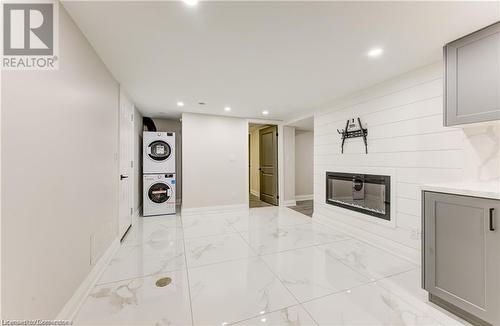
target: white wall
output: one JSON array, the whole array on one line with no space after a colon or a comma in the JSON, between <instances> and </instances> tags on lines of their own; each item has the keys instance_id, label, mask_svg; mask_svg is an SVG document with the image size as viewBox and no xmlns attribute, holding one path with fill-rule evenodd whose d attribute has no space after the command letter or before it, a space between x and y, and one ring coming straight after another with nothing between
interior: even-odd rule
<instances>
[{"instance_id":1,"label":"white wall","mask_svg":"<svg viewBox=\"0 0 500 326\"><path fill-rule=\"evenodd\" d=\"M182 114L182 126L183 136L182 140L183 152L183 199L182 210L204 207L240 205L244 207L248 202L248 122L243 119L187 113Z\"/></svg>"},{"instance_id":2,"label":"white wall","mask_svg":"<svg viewBox=\"0 0 500 326\"><path fill-rule=\"evenodd\" d=\"M249 133L250 137L250 192L257 196L261 195L260 194L260 169L259 171L260 166L259 139L259 131L257 127Z\"/></svg>"},{"instance_id":3,"label":"white wall","mask_svg":"<svg viewBox=\"0 0 500 326\"><path fill-rule=\"evenodd\" d=\"M182 178L182 126L181 122L177 119L163 119L155 118L154 121L158 131L165 132L176 132L176 149L175 153L176 157L176 202L181 204L182 200L182 189L183 185Z\"/></svg>"},{"instance_id":4,"label":"white wall","mask_svg":"<svg viewBox=\"0 0 500 326\"><path fill-rule=\"evenodd\" d=\"M284 161L283 168L284 182L283 201L284 206L293 206L296 204L295 199L295 173L296 169L295 164L295 127L289 126L283 126L283 153Z\"/></svg>"},{"instance_id":5,"label":"white wall","mask_svg":"<svg viewBox=\"0 0 500 326\"><path fill-rule=\"evenodd\" d=\"M304 131L296 130L295 137L295 195L298 201L307 198L312 198L313 193L314 175L313 168L314 170L314 133L311 131Z\"/></svg>"},{"instance_id":6,"label":"white wall","mask_svg":"<svg viewBox=\"0 0 500 326\"><path fill-rule=\"evenodd\" d=\"M420 219L420 184L462 180L464 165L464 133L460 128L443 128L443 87L442 64L438 63L406 74L340 100L329 109L315 115L314 128L315 213L325 217L397 242L410 248L419 249L421 228ZM339 169L369 171L371 168L395 172L395 201L391 205L396 205L395 228L373 223L374 218L369 216L357 217L349 215L348 211L335 209L330 205L325 204L325 171L339 171ZM336 129L343 129L348 118L359 117L368 131L368 155L364 154L363 142L361 138L346 140L344 155L340 154L341 139Z\"/></svg>"},{"instance_id":7,"label":"white wall","mask_svg":"<svg viewBox=\"0 0 500 326\"><path fill-rule=\"evenodd\" d=\"M1 123L2 181L2 315L3 319L54 319L91 269L91 238L94 238L94 262L117 236L118 204L118 110L119 86L63 8L59 5L60 63L58 71L2 71L2 119Z\"/></svg>"}]
</instances>

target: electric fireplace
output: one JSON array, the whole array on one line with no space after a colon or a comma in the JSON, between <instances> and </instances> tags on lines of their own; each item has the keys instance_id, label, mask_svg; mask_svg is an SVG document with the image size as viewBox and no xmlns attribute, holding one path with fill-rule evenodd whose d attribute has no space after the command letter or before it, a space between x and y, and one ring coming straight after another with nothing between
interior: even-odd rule
<instances>
[{"instance_id":1,"label":"electric fireplace","mask_svg":"<svg viewBox=\"0 0 500 326\"><path fill-rule=\"evenodd\" d=\"M326 172L326 203L336 206L370 215L379 218L386 220L391 220L390 207L390 176L365 174L358 174L331 172Z\"/></svg>"}]
</instances>

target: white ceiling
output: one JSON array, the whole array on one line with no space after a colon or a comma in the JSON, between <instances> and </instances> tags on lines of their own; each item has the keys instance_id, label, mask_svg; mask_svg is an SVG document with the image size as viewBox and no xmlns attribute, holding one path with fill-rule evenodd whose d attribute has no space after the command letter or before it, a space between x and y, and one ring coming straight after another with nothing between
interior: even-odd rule
<instances>
[{"instance_id":1,"label":"white ceiling","mask_svg":"<svg viewBox=\"0 0 500 326\"><path fill-rule=\"evenodd\" d=\"M128 92L143 113L152 116L179 116L182 111L256 118L262 118L261 110L270 110L267 119L287 119L303 113L335 98L366 87L415 68L441 60L443 44L494 22L500 19L500 2L232 2L200 2L198 6L190 7L181 2L64 1L63 4L116 78ZM385 54L378 59L368 58L365 53L373 46L384 47ZM186 105L179 109L175 103L181 99ZM222 110L226 105L232 108L230 114ZM197 105L199 101L207 102L204 106Z\"/></svg>"},{"instance_id":2,"label":"white ceiling","mask_svg":"<svg viewBox=\"0 0 500 326\"><path fill-rule=\"evenodd\" d=\"M294 121L287 124L287 125L295 127L295 130L298 131L313 131L314 129L314 120L313 116L309 116L309 117Z\"/></svg>"}]
</instances>

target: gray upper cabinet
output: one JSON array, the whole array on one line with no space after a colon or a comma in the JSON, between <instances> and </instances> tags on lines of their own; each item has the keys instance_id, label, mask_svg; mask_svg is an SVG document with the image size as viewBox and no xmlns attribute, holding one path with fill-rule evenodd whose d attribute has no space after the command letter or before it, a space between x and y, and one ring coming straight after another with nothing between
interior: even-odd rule
<instances>
[{"instance_id":1,"label":"gray upper cabinet","mask_svg":"<svg viewBox=\"0 0 500 326\"><path fill-rule=\"evenodd\" d=\"M444 49L445 63L445 100L444 125L449 126L496 120L500 120L500 21L483 29L445 45Z\"/></svg>"},{"instance_id":2,"label":"gray upper cabinet","mask_svg":"<svg viewBox=\"0 0 500 326\"><path fill-rule=\"evenodd\" d=\"M423 223L424 232L423 243L423 286L430 294L447 303L481 320L469 319L475 324L485 324L500 325L500 201L480 198L430 192L424 192Z\"/></svg>"}]
</instances>

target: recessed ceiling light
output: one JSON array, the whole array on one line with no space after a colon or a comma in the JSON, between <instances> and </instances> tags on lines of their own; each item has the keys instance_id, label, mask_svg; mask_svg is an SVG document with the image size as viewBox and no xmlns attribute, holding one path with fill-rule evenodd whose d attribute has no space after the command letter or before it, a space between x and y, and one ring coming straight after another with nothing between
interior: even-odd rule
<instances>
[{"instance_id":1,"label":"recessed ceiling light","mask_svg":"<svg viewBox=\"0 0 500 326\"><path fill-rule=\"evenodd\" d=\"M190 6L195 6L197 5L199 1L197 0L183 0L184 3Z\"/></svg>"},{"instance_id":2,"label":"recessed ceiling light","mask_svg":"<svg viewBox=\"0 0 500 326\"><path fill-rule=\"evenodd\" d=\"M177 104L178 107L183 107L184 106L184 102L180 101L178 101Z\"/></svg>"},{"instance_id":3,"label":"recessed ceiling light","mask_svg":"<svg viewBox=\"0 0 500 326\"><path fill-rule=\"evenodd\" d=\"M367 55L371 57L378 57L382 55L383 53L383 49L378 47L370 49L367 53Z\"/></svg>"},{"instance_id":4,"label":"recessed ceiling light","mask_svg":"<svg viewBox=\"0 0 500 326\"><path fill-rule=\"evenodd\" d=\"M262 113L264 115L268 115L269 113L269 111L265 110L263 110Z\"/></svg>"},{"instance_id":5,"label":"recessed ceiling light","mask_svg":"<svg viewBox=\"0 0 500 326\"><path fill-rule=\"evenodd\" d=\"M231 111L231 107L226 106L226 107L223 109L227 112Z\"/></svg>"}]
</instances>

